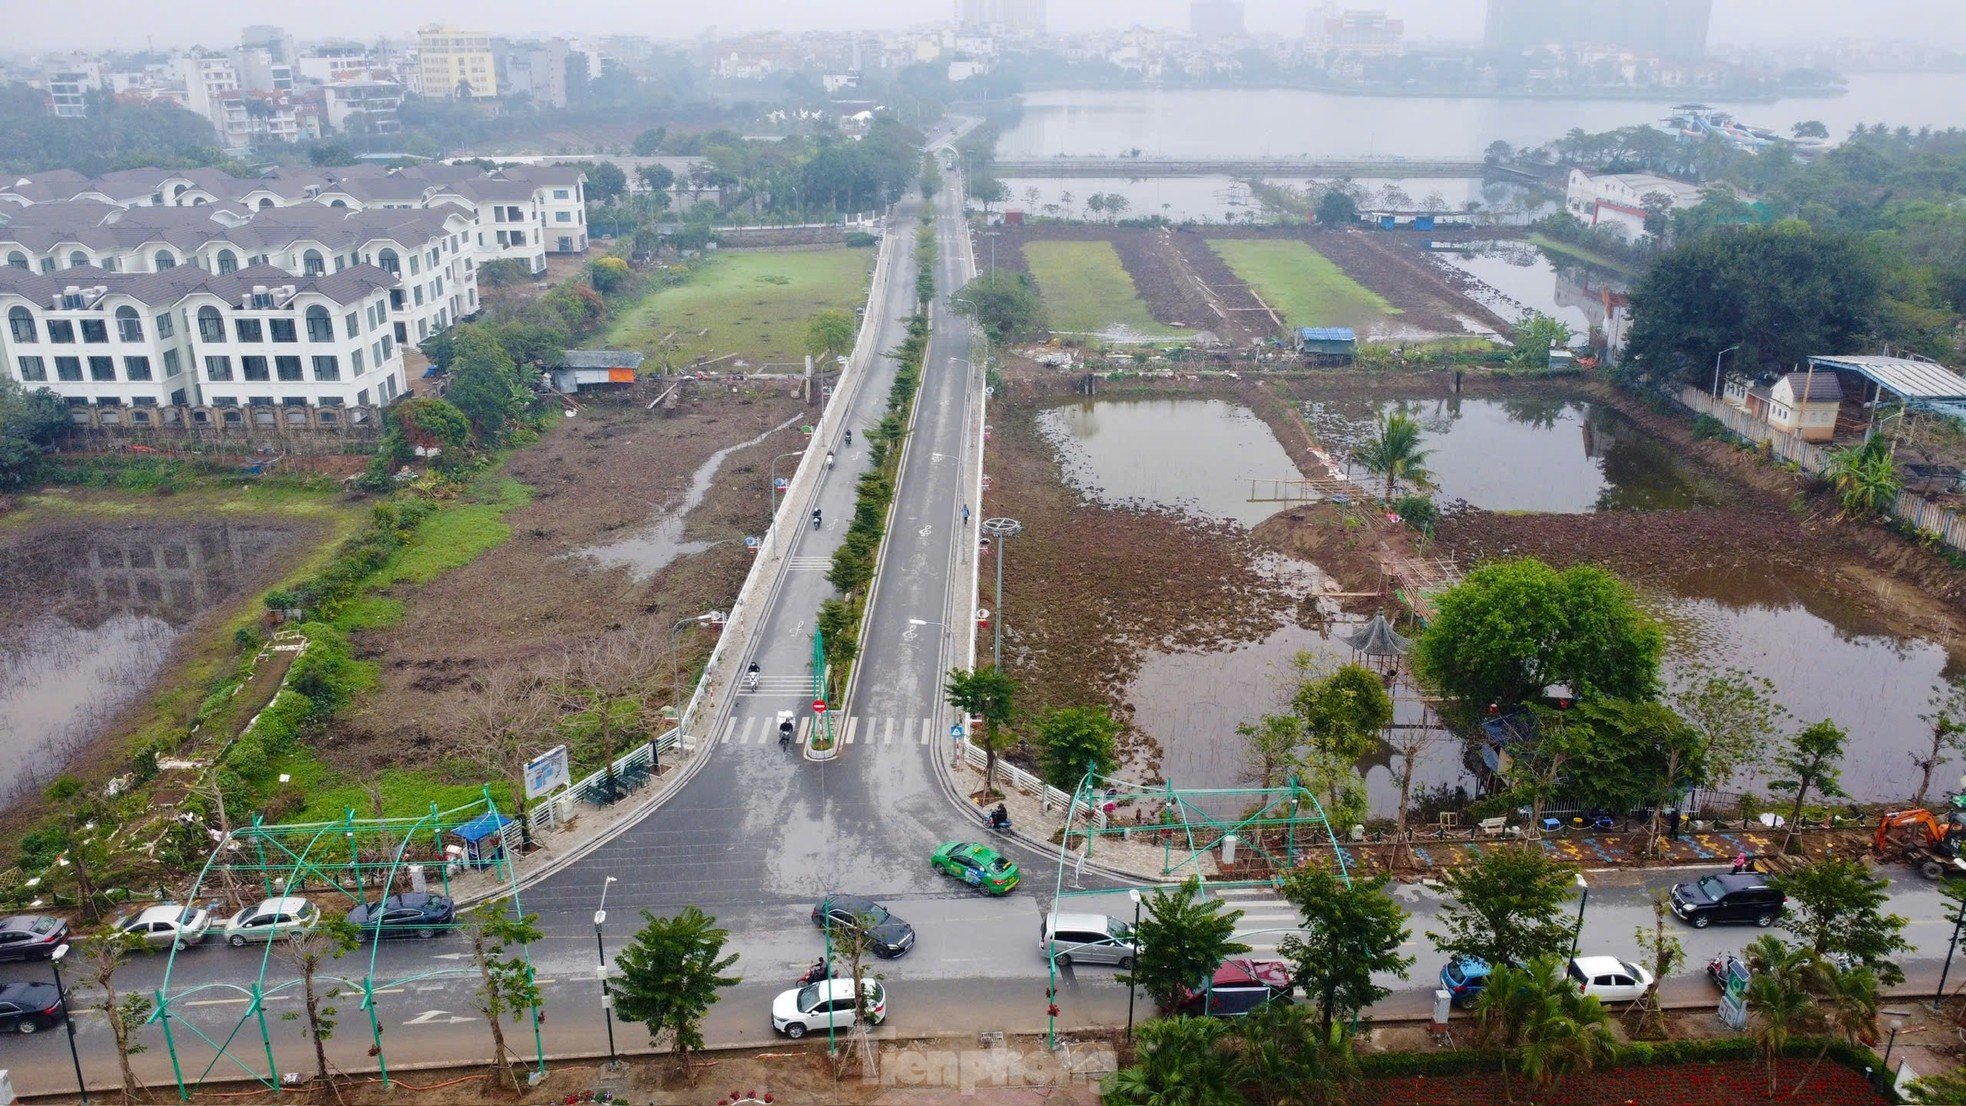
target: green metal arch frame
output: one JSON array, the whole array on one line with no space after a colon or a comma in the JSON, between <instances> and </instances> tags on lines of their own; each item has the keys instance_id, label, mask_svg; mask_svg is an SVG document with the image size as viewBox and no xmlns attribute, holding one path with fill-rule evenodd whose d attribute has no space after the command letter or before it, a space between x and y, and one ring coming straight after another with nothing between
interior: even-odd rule
<instances>
[{"instance_id":1,"label":"green metal arch frame","mask_svg":"<svg viewBox=\"0 0 1966 1106\"><path fill-rule=\"evenodd\" d=\"M440 850L446 832L486 814L502 814L487 785L480 802L444 811L432 803L429 812L416 818L357 819L350 808L338 821L272 826L256 815L251 826L232 831L215 844L193 883L186 901L195 903L216 872L237 874L240 864L221 858L250 846L258 863L246 867L269 898L274 892L273 872L284 869L278 880L281 894L299 894L311 876L355 903L364 901L370 877L376 877L382 897L388 895L405 869L409 849L424 832ZM148 1022L161 1025L181 1100L186 1100L224 1062L276 1092L282 1088L265 1015L265 1002L303 984L298 976L268 986L274 941L264 942L258 972L250 985L223 982L201 983L179 992L173 989L180 949L173 944ZM377 990L432 978L470 976L474 969L448 968L419 972L393 979L376 979L380 914L376 932L369 935L369 955L362 974L316 976L360 995L384 1086L391 1083L377 1009ZM247 1006L229 1032L218 1040L173 1010L214 992L245 996ZM215 1050L211 1061L188 1082L173 1029L174 1020ZM256 1026L266 1071L244 1061L233 1045L250 1022ZM362 862L359 842L380 837L397 839L387 861ZM514 912L521 911L513 859L502 851L494 864L501 869ZM328 862L325 844L339 835L349 842L347 866ZM540 1010L531 1009L538 1071L545 1072L540 1026ZM449 863L439 865L445 889L449 892ZM268 862L269 844L276 858L285 856L278 864ZM524 950L529 974L533 972L529 946ZM342 875L352 876L353 889L343 883Z\"/></svg>"}]
</instances>

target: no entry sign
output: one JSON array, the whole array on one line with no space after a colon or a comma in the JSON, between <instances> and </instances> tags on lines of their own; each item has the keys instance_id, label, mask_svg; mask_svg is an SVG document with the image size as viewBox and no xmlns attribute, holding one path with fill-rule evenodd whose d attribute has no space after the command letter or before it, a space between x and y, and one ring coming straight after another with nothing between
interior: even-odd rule
<instances>
[{"instance_id":1,"label":"no entry sign","mask_svg":"<svg viewBox=\"0 0 1966 1106\"><path fill-rule=\"evenodd\" d=\"M824 714L827 709L827 703L822 699L815 699L812 704L812 711L816 714Z\"/></svg>"}]
</instances>

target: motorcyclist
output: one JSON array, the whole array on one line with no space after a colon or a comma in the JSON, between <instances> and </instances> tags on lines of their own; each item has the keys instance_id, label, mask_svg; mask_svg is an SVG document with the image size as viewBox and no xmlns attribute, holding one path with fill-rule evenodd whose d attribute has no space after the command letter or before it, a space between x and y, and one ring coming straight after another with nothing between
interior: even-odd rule
<instances>
[{"instance_id":1,"label":"motorcyclist","mask_svg":"<svg viewBox=\"0 0 1966 1106\"><path fill-rule=\"evenodd\" d=\"M844 439L845 444L851 446L853 439L853 435L850 428L845 430Z\"/></svg>"},{"instance_id":2,"label":"motorcyclist","mask_svg":"<svg viewBox=\"0 0 1966 1106\"><path fill-rule=\"evenodd\" d=\"M747 688L754 691L758 685L761 673L759 664L755 661L750 664L746 674L746 680Z\"/></svg>"},{"instance_id":3,"label":"motorcyclist","mask_svg":"<svg viewBox=\"0 0 1966 1106\"><path fill-rule=\"evenodd\" d=\"M822 513L820 508L815 507L812 511L811 516L811 522L814 529L820 528L822 521Z\"/></svg>"},{"instance_id":4,"label":"motorcyclist","mask_svg":"<svg viewBox=\"0 0 1966 1106\"><path fill-rule=\"evenodd\" d=\"M831 451L826 456L826 465L829 470L834 467L834 455Z\"/></svg>"},{"instance_id":5,"label":"motorcyclist","mask_svg":"<svg viewBox=\"0 0 1966 1106\"><path fill-rule=\"evenodd\" d=\"M792 739L794 732L794 723L788 719L780 723L779 730L779 744L784 745L789 744Z\"/></svg>"},{"instance_id":6,"label":"motorcyclist","mask_svg":"<svg viewBox=\"0 0 1966 1106\"><path fill-rule=\"evenodd\" d=\"M1000 803L989 813L991 828L1000 830L1008 826L1010 821L1006 804Z\"/></svg>"}]
</instances>

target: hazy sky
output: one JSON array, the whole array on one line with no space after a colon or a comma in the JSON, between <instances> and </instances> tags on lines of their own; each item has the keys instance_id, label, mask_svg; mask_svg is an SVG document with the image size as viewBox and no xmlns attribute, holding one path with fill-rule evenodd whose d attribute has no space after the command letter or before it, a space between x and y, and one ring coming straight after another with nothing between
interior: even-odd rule
<instances>
[{"instance_id":1,"label":"hazy sky","mask_svg":"<svg viewBox=\"0 0 1966 1106\"><path fill-rule=\"evenodd\" d=\"M902 26L938 18L952 9L948 0L723 0L707 5L694 0L344 0L305 5L266 4L263 0L95 0L83 6L6 0L9 47L21 50L81 48L235 44L242 25L277 22L299 37L407 35L419 24L437 22L512 34L633 32L664 39L692 35L714 22L723 31ZM1947 0L1715 0L1714 43L1799 42L1813 35L1828 39L1901 37L1935 45L1966 48L1966 4ZM1050 0L1052 29L1068 32L1131 24L1186 27L1187 0ZM1484 9L1483 0L1343 0L1350 7L1382 6L1407 21L1410 38L1478 38ZM1248 0L1249 24L1254 31L1298 35L1314 0Z\"/></svg>"}]
</instances>

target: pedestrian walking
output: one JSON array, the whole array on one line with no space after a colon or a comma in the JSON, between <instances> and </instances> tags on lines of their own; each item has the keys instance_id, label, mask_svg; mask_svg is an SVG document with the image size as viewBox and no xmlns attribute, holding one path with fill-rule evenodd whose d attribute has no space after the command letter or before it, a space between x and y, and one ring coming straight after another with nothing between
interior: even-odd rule
<instances>
[{"instance_id":1,"label":"pedestrian walking","mask_svg":"<svg viewBox=\"0 0 1966 1106\"><path fill-rule=\"evenodd\" d=\"M1741 874L1745 872L1748 864L1748 858L1744 851L1737 854L1733 861L1732 874Z\"/></svg>"},{"instance_id":2,"label":"pedestrian walking","mask_svg":"<svg viewBox=\"0 0 1966 1106\"><path fill-rule=\"evenodd\" d=\"M1666 812L1666 841L1679 841L1679 807L1674 807Z\"/></svg>"}]
</instances>

